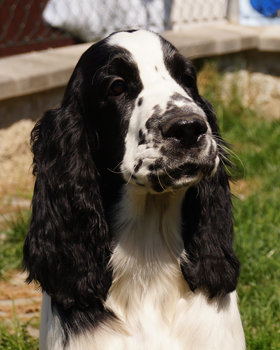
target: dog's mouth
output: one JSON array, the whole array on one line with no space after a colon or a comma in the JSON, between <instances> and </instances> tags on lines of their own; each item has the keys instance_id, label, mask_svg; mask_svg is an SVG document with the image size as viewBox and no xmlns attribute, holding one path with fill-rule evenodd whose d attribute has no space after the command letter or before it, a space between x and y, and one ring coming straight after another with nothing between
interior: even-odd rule
<instances>
[{"instance_id":1,"label":"dog's mouth","mask_svg":"<svg viewBox=\"0 0 280 350\"><path fill-rule=\"evenodd\" d=\"M199 166L195 164L185 164L180 167L176 169L165 170L164 172L153 171L148 175L148 179L151 185L152 190L158 193L164 192L169 189L177 189L188 186L195 183L199 182L202 177L203 176Z\"/></svg>"},{"instance_id":2,"label":"dog's mouth","mask_svg":"<svg viewBox=\"0 0 280 350\"><path fill-rule=\"evenodd\" d=\"M187 188L196 184L204 177L210 177L214 175L218 167L219 162L219 158L216 154L211 157L208 157L207 161L199 163L185 163L178 166L165 165L162 159L154 160L146 160L138 163L139 170L136 166L133 173L130 177L130 183L142 188L149 192L159 193L176 190L184 187ZM149 169L146 171L141 171L141 167L144 163L143 169Z\"/></svg>"}]
</instances>

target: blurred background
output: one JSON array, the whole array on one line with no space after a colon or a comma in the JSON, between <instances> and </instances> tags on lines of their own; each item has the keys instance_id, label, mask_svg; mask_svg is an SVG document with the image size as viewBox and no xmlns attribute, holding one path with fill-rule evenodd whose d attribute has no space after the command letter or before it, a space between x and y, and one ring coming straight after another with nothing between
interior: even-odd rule
<instances>
[{"instance_id":1,"label":"blurred background","mask_svg":"<svg viewBox=\"0 0 280 350\"><path fill-rule=\"evenodd\" d=\"M0 21L1 25L0 44L1 56L4 56L31 51L74 44L83 41L93 41L101 38L112 32L127 28L142 28L154 30L159 32L183 24L198 23L215 20L221 20L226 18L227 0L210 0L206 1L200 0L195 1L183 0L87 0L0 0Z\"/></svg>"},{"instance_id":2,"label":"blurred background","mask_svg":"<svg viewBox=\"0 0 280 350\"><path fill-rule=\"evenodd\" d=\"M61 99L70 76L81 54L93 43L114 31L136 28L149 29L159 33L174 44L182 54L192 59L197 71L199 91L214 105L219 121L223 137L231 146L229 150L233 167L230 171L233 179L231 185L235 210L235 248L242 265L238 289L240 308L247 341L247 348L251 350L280 349L280 152L280 0L66 0L0 0L0 350L14 349L31 350L38 349L38 334L41 294L34 285L24 285L25 274L21 273L22 246L28 227L31 213L30 206L34 183L32 175L32 159L29 142L31 129L46 109L55 107Z\"/></svg>"}]
</instances>

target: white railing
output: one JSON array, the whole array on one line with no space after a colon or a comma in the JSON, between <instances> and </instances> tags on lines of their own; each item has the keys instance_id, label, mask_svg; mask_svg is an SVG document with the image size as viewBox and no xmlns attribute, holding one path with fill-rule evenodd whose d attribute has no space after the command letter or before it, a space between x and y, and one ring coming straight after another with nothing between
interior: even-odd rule
<instances>
[{"instance_id":1,"label":"white railing","mask_svg":"<svg viewBox=\"0 0 280 350\"><path fill-rule=\"evenodd\" d=\"M89 41L98 39L113 31L136 28L142 28L154 30L158 32L178 26L187 24L200 23L212 21L220 21L226 18L226 14L227 0L49 0L43 14L45 20L51 25L67 31L83 40Z\"/></svg>"}]
</instances>

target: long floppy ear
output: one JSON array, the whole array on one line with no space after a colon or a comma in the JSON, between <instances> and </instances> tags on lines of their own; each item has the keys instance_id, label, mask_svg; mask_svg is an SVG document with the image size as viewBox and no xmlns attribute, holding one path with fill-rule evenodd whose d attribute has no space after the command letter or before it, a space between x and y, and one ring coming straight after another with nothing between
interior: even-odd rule
<instances>
[{"instance_id":1,"label":"long floppy ear","mask_svg":"<svg viewBox=\"0 0 280 350\"><path fill-rule=\"evenodd\" d=\"M94 158L94 141L97 137L92 129L89 137L84 115L80 85L79 73L77 68L68 85L63 101L58 108L48 111L36 125L31 133L32 150L34 154L34 165L33 174L37 176L32 203L32 222L24 246L24 268L29 271L28 282L34 280L39 282L42 288L46 292L65 309L75 306L80 308L89 307L102 307L101 300L105 298L111 283L110 273L106 268L110 254L108 230L105 218L99 183L100 178Z\"/></svg>"},{"instance_id":2,"label":"long floppy ear","mask_svg":"<svg viewBox=\"0 0 280 350\"><path fill-rule=\"evenodd\" d=\"M240 265L232 247L233 231L233 221L231 195L230 190L227 172L225 168L226 160L226 156L225 151L221 150L223 161L220 161L216 174L211 178L205 178L197 185L189 189L186 193L182 208L183 228L183 237L185 249L187 256L187 262L182 262L181 265L182 272L192 291L200 288L205 291L210 298L224 295L236 289L237 282L239 274ZM201 97L199 103L204 110L206 114L213 133L220 145L224 143L220 136L217 119L210 103Z\"/></svg>"}]
</instances>

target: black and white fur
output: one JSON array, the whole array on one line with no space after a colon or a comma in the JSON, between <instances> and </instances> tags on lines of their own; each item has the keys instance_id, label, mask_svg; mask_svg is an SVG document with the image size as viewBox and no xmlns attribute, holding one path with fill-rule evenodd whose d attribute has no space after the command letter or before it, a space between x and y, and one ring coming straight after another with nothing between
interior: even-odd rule
<instances>
[{"instance_id":1,"label":"black and white fur","mask_svg":"<svg viewBox=\"0 0 280 350\"><path fill-rule=\"evenodd\" d=\"M225 165L227 161L215 114L211 105L198 93L195 70L189 61L164 39L151 32L139 30L115 33L94 45L83 54L73 73L60 106L45 113L32 132L34 160L34 172L37 176L34 193L32 222L24 247L24 266L29 272L28 282L34 280L39 282L44 293L43 298L40 335L40 350L245 350L245 341L237 304L236 287L240 266L232 247L232 235L233 223L231 197Z\"/></svg>"}]
</instances>

